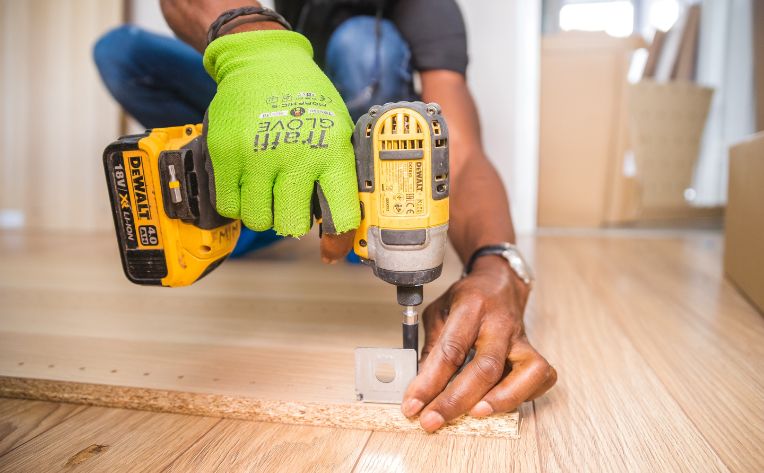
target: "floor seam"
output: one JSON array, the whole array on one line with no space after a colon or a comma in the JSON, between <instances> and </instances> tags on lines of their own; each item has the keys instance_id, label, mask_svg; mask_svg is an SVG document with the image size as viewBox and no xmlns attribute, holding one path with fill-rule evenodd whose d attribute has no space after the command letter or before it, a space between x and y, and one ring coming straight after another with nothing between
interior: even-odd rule
<instances>
[{"instance_id":1,"label":"floor seam","mask_svg":"<svg viewBox=\"0 0 764 473\"><path fill-rule=\"evenodd\" d=\"M46 402L56 404L58 407L62 404L72 404L83 408L78 410L76 409L69 415L63 418L57 423L45 430L15 446L6 452L0 455L0 459L35 439L60 425L92 407L93 406L71 403L67 403L52 401L44 401L27 399L19 399L32 402ZM32 406L26 408L21 411L22 412L29 410ZM4 398L7 399L18 399L20 398Z\"/></svg>"},{"instance_id":2,"label":"floor seam","mask_svg":"<svg viewBox=\"0 0 764 473\"><path fill-rule=\"evenodd\" d=\"M534 428L536 440L536 449L538 460L539 471L543 473L545 472L545 469L542 460L540 446L539 428L538 415L535 400L531 401L534 420Z\"/></svg>"},{"instance_id":3,"label":"floor seam","mask_svg":"<svg viewBox=\"0 0 764 473\"><path fill-rule=\"evenodd\" d=\"M716 457L726 468L728 473L734 471L731 467L722 457L719 452L711 443L692 417L688 413L682 404L668 387L659 373L644 354L628 329L620 317L613 317L609 318L619 327L629 344L642 361L644 365L648 367L652 375L662 387L663 389L678 408L684 417L694 429L709 449L713 452ZM623 304L619 300L614 299L615 304Z\"/></svg>"},{"instance_id":4,"label":"floor seam","mask_svg":"<svg viewBox=\"0 0 764 473\"><path fill-rule=\"evenodd\" d=\"M351 469L351 473L355 472L359 462L365 451L365 450L369 443L372 436L375 432L376 431L370 431L365 442L363 447L362 448Z\"/></svg>"},{"instance_id":5,"label":"floor seam","mask_svg":"<svg viewBox=\"0 0 764 473\"><path fill-rule=\"evenodd\" d=\"M219 418L212 426L184 449L175 456L161 471L162 472L166 471L183 455L199 442L205 437L218 425L223 421L223 418Z\"/></svg>"}]
</instances>

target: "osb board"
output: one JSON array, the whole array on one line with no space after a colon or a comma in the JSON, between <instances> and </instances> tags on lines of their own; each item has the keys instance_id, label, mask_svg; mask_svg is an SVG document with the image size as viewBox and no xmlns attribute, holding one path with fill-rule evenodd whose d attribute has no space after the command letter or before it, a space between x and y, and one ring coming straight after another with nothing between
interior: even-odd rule
<instances>
[{"instance_id":1,"label":"osb board","mask_svg":"<svg viewBox=\"0 0 764 473\"><path fill-rule=\"evenodd\" d=\"M395 431L417 430L419 425L404 418L396 406L376 406L355 401L353 349L358 346L401 346L400 315L392 287L376 279L367 267L344 264L326 266L319 262L316 237L285 241L250 258L230 261L193 287L172 289L134 286L124 278L111 235L67 239L66 252L53 239L6 234L0 241L0 301L0 374L6 395L19 397L302 424ZM467 418L446 429L445 433L517 436L518 415L514 413L483 421ZM425 290L430 300L458 276L460 263L452 256L443 279Z\"/></svg>"}]
</instances>

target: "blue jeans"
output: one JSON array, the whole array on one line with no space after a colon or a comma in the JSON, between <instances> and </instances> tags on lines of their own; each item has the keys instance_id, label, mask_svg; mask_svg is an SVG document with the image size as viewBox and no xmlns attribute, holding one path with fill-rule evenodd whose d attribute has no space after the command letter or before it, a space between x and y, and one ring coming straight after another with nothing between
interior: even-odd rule
<instances>
[{"instance_id":1,"label":"blue jeans","mask_svg":"<svg viewBox=\"0 0 764 473\"><path fill-rule=\"evenodd\" d=\"M146 128L165 127L201 122L205 112L216 91L216 85L203 68L201 54L178 39L155 34L130 25L124 25L108 32L97 41L93 51L95 63L108 90L124 109ZM326 49L326 72L347 104L353 120L357 120L371 105L400 100L412 100L415 96L413 90L409 47L390 20L381 20L379 41L376 32L376 18L368 16L355 16L343 22L331 36ZM273 230L255 232L244 228L232 256L237 256L268 245L280 239Z\"/></svg>"}]
</instances>

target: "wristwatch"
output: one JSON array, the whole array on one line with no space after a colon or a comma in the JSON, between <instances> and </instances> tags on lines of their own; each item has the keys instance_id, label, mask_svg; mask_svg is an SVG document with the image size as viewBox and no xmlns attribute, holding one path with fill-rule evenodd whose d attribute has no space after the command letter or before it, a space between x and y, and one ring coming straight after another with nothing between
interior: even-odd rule
<instances>
[{"instance_id":1,"label":"wristwatch","mask_svg":"<svg viewBox=\"0 0 764 473\"><path fill-rule=\"evenodd\" d=\"M477 258L488 255L494 255L503 257L508 263L513 272L528 286L532 287L534 281L534 277L531 269L516 246L507 242L494 245L490 245L479 248L474 252L465 266L462 276L463 277L470 273Z\"/></svg>"}]
</instances>

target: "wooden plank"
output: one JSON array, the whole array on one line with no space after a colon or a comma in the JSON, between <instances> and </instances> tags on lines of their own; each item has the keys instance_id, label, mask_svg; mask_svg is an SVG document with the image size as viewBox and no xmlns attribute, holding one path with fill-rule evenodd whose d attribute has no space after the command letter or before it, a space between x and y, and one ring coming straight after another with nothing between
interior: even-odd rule
<instances>
[{"instance_id":1,"label":"wooden plank","mask_svg":"<svg viewBox=\"0 0 764 473\"><path fill-rule=\"evenodd\" d=\"M658 60L661 54L666 37L666 32L657 29L654 33L653 38L648 49L648 55L643 74L643 78L654 78Z\"/></svg>"},{"instance_id":2,"label":"wooden plank","mask_svg":"<svg viewBox=\"0 0 764 473\"><path fill-rule=\"evenodd\" d=\"M532 403L524 403L520 409L523 420L519 439L513 440L496 438L462 437L439 438L433 435L374 432L358 460L354 472L359 473L381 473L407 471L422 473L438 473L447 471L470 472L514 472L519 473L540 471L536 441L537 435L535 419Z\"/></svg>"},{"instance_id":3,"label":"wooden plank","mask_svg":"<svg viewBox=\"0 0 764 473\"><path fill-rule=\"evenodd\" d=\"M529 338L560 372L559 384L545 396L535 401L539 453L543 471L728 471L725 465L671 395L626 334L616 315L621 306L613 303L625 281L616 285L597 259L590 258L590 253L599 254L603 247L622 248L629 239L586 237L544 237L538 238L535 250L538 281L527 319ZM664 316L663 310L638 315L635 319L649 327L652 320ZM641 292L638 297L645 299L654 296L649 292ZM713 409L712 405L702 404L705 409ZM664 340L664 351L671 340ZM670 337L682 337L678 332ZM714 389L708 385L701 389Z\"/></svg>"},{"instance_id":4,"label":"wooden plank","mask_svg":"<svg viewBox=\"0 0 764 473\"><path fill-rule=\"evenodd\" d=\"M173 462L165 471L172 472L204 471L293 473L304 472L320 472L335 473L350 472L368 439L370 432L366 431L283 425L232 420L223 420Z\"/></svg>"},{"instance_id":5,"label":"wooden plank","mask_svg":"<svg viewBox=\"0 0 764 473\"><path fill-rule=\"evenodd\" d=\"M681 44L674 70L672 73L672 79L690 81L694 81L696 68L701 14L701 4L696 4L688 7L687 14L686 25L682 35Z\"/></svg>"},{"instance_id":6,"label":"wooden plank","mask_svg":"<svg viewBox=\"0 0 764 473\"><path fill-rule=\"evenodd\" d=\"M52 403L36 401L26 401L10 399L0 399L0 456L5 454L40 434L57 425L64 420L82 411L85 407L72 404Z\"/></svg>"},{"instance_id":7,"label":"wooden plank","mask_svg":"<svg viewBox=\"0 0 764 473\"><path fill-rule=\"evenodd\" d=\"M61 471L76 467L76 472L99 471L159 471L166 467L185 450L212 428L220 420L210 418L186 416L171 414L160 414L128 410L91 407L22 445L0 458L0 471Z\"/></svg>"},{"instance_id":8,"label":"wooden plank","mask_svg":"<svg viewBox=\"0 0 764 473\"><path fill-rule=\"evenodd\" d=\"M737 292L724 278L719 264L721 257L721 240L714 236L690 241L679 240L630 242L618 249L606 246L595 255L590 249L581 248L580 257L596 259L603 270L604 279L619 287L618 295L611 292L608 298L615 318L665 387L717 454L732 471L764 471L764 453L760 448L764 439L764 374L761 369L764 364L764 319Z\"/></svg>"},{"instance_id":9,"label":"wooden plank","mask_svg":"<svg viewBox=\"0 0 764 473\"><path fill-rule=\"evenodd\" d=\"M418 430L418 425L402 417L397 406L380 406L358 403L355 398L353 349L357 346L400 346L400 313L392 287L377 280L366 266L323 266L316 256L318 246L315 236L282 242L270 251L258 252L259 259L231 261L193 288L161 289L136 286L125 281L110 238L89 237L72 243L63 255L49 240L21 237L22 249L0 235L0 253L5 259L0 271L0 295L7 309L0 313L0 375L16 379L3 380L7 395L99 405L304 424L401 431ZM445 430L445 434L517 436L518 414L513 413L485 420L464 418ZM449 283L445 280L426 289L430 300ZM445 277L456 277L460 270L453 257ZM41 274L29 269L42 264L50 269ZM50 380L57 383L23 383L24 379ZM189 396L196 400L193 409L184 408ZM192 394L222 395L214 400ZM153 402L161 390L164 401Z\"/></svg>"}]
</instances>

